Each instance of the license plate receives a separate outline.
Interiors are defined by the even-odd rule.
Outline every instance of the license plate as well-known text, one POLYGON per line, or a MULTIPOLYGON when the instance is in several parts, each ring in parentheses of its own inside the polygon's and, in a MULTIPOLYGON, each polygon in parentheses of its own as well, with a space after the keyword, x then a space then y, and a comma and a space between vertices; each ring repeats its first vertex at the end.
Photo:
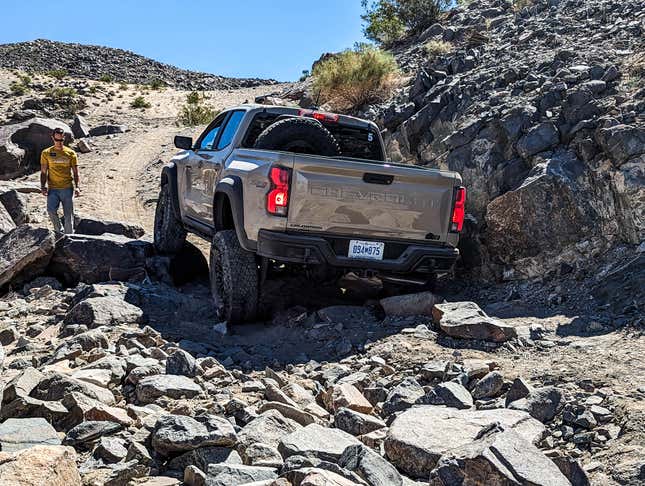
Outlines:
POLYGON ((358 240, 351 240, 349 245, 348 256, 349 258, 364 259, 381 260, 383 259, 384 243, 358 240))

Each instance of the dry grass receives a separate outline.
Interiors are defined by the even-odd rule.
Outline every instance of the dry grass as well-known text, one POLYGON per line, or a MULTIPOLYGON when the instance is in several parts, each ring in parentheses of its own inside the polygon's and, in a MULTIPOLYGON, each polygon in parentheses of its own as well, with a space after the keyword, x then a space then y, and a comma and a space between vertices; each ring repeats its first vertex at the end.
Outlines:
POLYGON ((448 42, 440 40, 431 40, 424 45, 424 50, 429 59, 434 59, 442 55, 449 53, 453 50, 453 45, 448 42))

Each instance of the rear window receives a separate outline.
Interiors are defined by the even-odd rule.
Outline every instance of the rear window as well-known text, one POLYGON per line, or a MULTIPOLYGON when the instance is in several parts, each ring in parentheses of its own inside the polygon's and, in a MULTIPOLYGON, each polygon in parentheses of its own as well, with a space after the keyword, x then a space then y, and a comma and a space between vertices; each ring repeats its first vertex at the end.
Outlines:
MULTIPOLYGON (((336 139, 341 149, 341 157, 356 158, 379 161, 385 161, 385 156, 381 146, 380 139, 377 133, 364 129, 355 128, 333 123, 322 123, 328 131, 329 130, 336 139)), ((253 148, 255 142, 262 131, 272 124, 281 115, 266 113, 259 113, 254 116, 241 145, 246 148, 253 148)))

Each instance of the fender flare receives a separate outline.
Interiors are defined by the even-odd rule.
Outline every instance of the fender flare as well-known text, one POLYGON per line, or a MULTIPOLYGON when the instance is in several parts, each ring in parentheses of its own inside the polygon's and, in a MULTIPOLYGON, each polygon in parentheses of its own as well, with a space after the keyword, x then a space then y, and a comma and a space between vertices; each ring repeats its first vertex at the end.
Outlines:
POLYGON ((171 197, 171 201, 175 210, 177 215, 181 215, 180 209, 178 193, 177 170, 176 164, 171 162, 165 165, 162 170, 161 175, 161 185, 169 184, 169 186, 171 197))
POLYGON ((213 206, 213 215, 214 219, 213 224, 217 232, 217 206, 215 201, 219 195, 223 194, 227 196, 230 204, 236 233, 241 246, 246 250, 255 252, 257 248, 257 242, 250 241, 245 230, 244 221, 243 185, 240 176, 226 176, 219 181, 215 188, 213 206))

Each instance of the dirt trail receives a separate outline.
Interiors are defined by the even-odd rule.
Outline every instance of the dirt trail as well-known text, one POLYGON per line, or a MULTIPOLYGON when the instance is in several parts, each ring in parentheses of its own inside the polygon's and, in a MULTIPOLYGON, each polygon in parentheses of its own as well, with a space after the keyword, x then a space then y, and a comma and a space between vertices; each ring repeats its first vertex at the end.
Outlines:
POLYGON ((145 131, 125 135, 120 148, 111 154, 94 156, 81 167, 84 178, 82 197, 78 201, 79 212, 87 212, 101 218, 140 224, 148 230, 152 225, 150 210, 145 208, 136 196, 141 180, 141 173, 147 164, 159 158, 163 150, 159 142, 170 140, 173 134, 177 131, 176 127, 164 125, 145 131))
MULTIPOLYGON (((118 122, 129 126, 129 132, 107 137, 95 137, 91 139, 93 152, 79 156, 82 196, 76 200, 76 212, 107 220, 115 220, 139 224, 151 234, 154 215, 154 204, 144 204, 143 195, 156 197, 160 167, 154 166, 154 171, 145 169, 158 160, 167 161, 176 150, 172 144, 173 135, 181 134, 197 137, 204 127, 185 128, 176 126, 176 117, 185 97, 185 93, 168 89, 160 92, 151 92, 146 95, 153 107, 145 112, 130 109, 112 110, 105 104, 101 104, 94 109, 90 118, 96 120, 94 124, 111 121, 114 113, 120 111, 118 122)), ((208 92, 208 104, 217 111, 254 99, 256 95, 275 90, 275 86, 208 92)))

